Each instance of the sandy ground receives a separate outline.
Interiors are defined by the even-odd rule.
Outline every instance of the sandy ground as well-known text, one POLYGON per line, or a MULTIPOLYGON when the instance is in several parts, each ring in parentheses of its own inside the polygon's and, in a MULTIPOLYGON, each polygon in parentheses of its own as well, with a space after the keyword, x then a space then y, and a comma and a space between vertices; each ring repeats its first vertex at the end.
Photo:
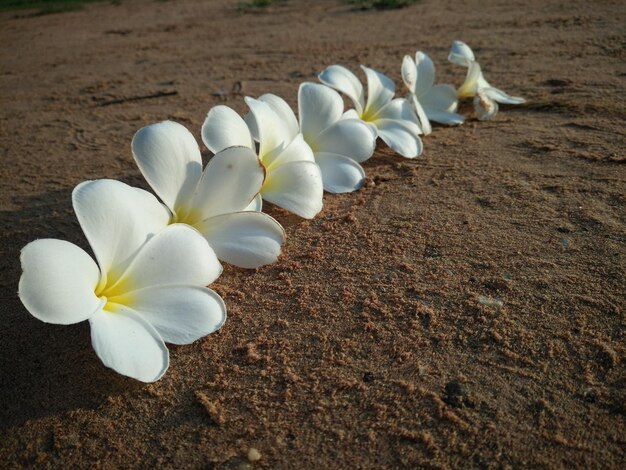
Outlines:
POLYGON ((248 468, 248 448, 259 450, 258 468, 444 468, 457 467, 622 468, 626 465, 625 218, 624 123, 625 114, 625 14, 622 2, 423 1, 399 12, 354 12, 339 0, 287 1, 263 13, 239 14, 234 1, 179 0, 168 2, 125 0, 122 5, 95 4, 82 11, 31 18, 0 14, 1 263, 0 308, 0 466, 248 468), (401 56, 421 48, 434 58, 441 79, 460 85, 465 71, 445 62, 453 38, 470 43, 492 84, 529 99, 529 105, 502 110, 494 122, 469 121, 460 128, 438 128, 426 139, 424 157, 410 162, 381 147, 365 166, 369 182, 359 193, 324 197, 325 211, 307 223, 276 208, 269 211, 286 226, 288 242, 279 263, 253 272, 227 267, 215 286, 228 303, 229 319, 222 331, 187 347, 172 347, 170 372, 156 384, 144 385, 105 369, 91 348, 87 323, 66 327, 46 325, 29 316, 16 297, 20 248, 35 238, 58 237, 87 246, 71 210, 70 190, 82 180, 109 177, 146 187, 130 156, 130 138, 140 126, 170 118, 186 125, 197 135, 208 108, 222 102, 244 112, 243 96, 230 92, 240 80, 243 94, 278 93, 295 106, 297 86, 331 63, 341 63, 356 70, 360 62, 382 70, 398 81, 401 56), (175 92, 162 98, 115 102, 136 96, 175 92))

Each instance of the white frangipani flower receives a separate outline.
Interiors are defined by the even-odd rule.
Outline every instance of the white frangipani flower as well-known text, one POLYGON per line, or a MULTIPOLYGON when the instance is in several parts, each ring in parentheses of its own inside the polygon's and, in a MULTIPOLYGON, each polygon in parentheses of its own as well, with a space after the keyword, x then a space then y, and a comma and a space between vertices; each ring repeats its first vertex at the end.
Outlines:
POLYGON ((355 108, 344 113, 344 118, 356 118, 368 123, 374 134, 379 137, 391 148, 405 158, 414 158, 421 154, 423 149, 422 142, 419 136, 422 132, 418 119, 407 100, 403 98, 393 99, 395 92, 395 83, 385 75, 365 66, 361 66, 367 77, 368 95, 366 104, 363 86, 357 77, 348 69, 340 65, 330 65, 318 77, 322 83, 343 93, 351 99, 355 108))
MULTIPOLYGON (((300 85, 298 95, 298 112, 300 120, 299 124, 293 111, 283 99, 273 94, 265 94, 258 98, 269 105, 284 122, 293 138, 300 133, 311 148, 316 162, 320 167, 325 191, 333 193, 342 193, 355 191, 364 184, 365 172, 359 163, 369 159, 374 152, 376 137, 372 133, 367 124, 358 119, 342 119, 344 109, 343 100, 337 92, 325 85, 307 82, 300 85)), ((244 117, 254 137, 259 138, 255 121, 250 114, 244 117)))
POLYGON ((285 234, 281 225, 268 214, 246 210, 263 185, 265 173, 256 155, 249 147, 232 147, 219 152, 210 160, 203 173, 200 149, 193 135, 183 125, 169 121, 165 121, 141 128, 135 135, 132 142, 133 155, 146 180, 172 213, 170 223, 184 223, 194 227, 205 237, 220 260, 245 268, 256 268, 276 261, 285 240, 285 234))
POLYGON ((479 120, 488 120, 492 118, 497 114, 498 108, 498 103, 509 104, 520 104, 525 102, 524 98, 511 96, 501 90, 490 85, 484 77, 480 66, 475 60, 473 52, 469 46, 460 41, 454 41, 449 54, 448 59, 452 63, 463 66, 468 68, 468 72, 465 80, 462 86, 456 91, 459 98, 474 98, 474 105, 475 111, 479 120))
POLYGON ((435 77, 435 68, 431 59, 424 52, 418 51, 415 57, 415 62, 408 54, 404 57, 401 69, 402 78, 409 91, 409 97, 420 120, 424 134, 429 135, 432 131, 430 120, 444 124, 454 125, 463 123, 464 118, 455 112, 457 108, 458 102, 455 88, 447 84, 434 85, 435 77))
MULTIPOLYGON (((265 179, 260 190, 260 196, 265 200, 307 219, 313 218, 322 208, 323 189, 320 168, 315 162, 312 150, 299 133, 294 134, 269 104, 246 96, 245 100, 250 109, 258 130, 259 143, 258 158, 265 171, 265 179)), ((220 104, 210 110, 202 127, 202 139, 209 150, 216 154, 234 146, 242 146, 254 151, 256 147, 251 132, 243 118, 232 109, 220 104)))
POLYGON ((95 255, 98 264, 81 248, 69 242, 55 239, 41 239, 32 242, 22 249, 21 260, 23 272, 19 284, 19 296, 26 309, 35 317, 45 322, 66 325, 89 320, 93 347, 103 364, 119 373, 144 382, 157 381, 169 366, 169 353, 164 343, 188 344, 220 328, 226 319, 225 305, 219 295, 205 287, 220 275, 222 268, 209 244, 197 231, 184 225, 177 224, 163 229, 169 218, 169 212, 149 193, 114 180, 98 180, 81 183, 72 193, 74 210, 95 255))

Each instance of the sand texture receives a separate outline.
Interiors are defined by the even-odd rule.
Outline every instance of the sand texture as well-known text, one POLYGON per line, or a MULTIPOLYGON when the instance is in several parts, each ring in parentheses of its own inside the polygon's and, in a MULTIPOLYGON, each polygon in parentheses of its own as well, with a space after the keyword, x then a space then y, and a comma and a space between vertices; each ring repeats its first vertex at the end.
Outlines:
POLYGON ((624 145, 626 15, 622 1, 422 1, 401 11, 357 12, 339 0, 287 0, 261 12, 239 13, 236 1, 175 0, 124 0, 123 5, 93 4, 81 11, 34 17, 0 13, 1 268, 0 295, 0 466, 173 468, 373 469, 390 468, 626 468, 625 272, 626 236, 624 145), (461 85, 466 69, 446 63, 448 47, 455 38, 471 44, 490 83, 529 100, 528 105, 502 108, 494 122, 469 121, 460 128, 437 127, 424 141, 424 156, 410 162, 381 146, 364 166, 369 177, 363 190, 348 195, 325 195, 323 213, 309 222, 272 207, 268 211, 286 227, 288 242, 278 263, 252 272, 227 266, 214 286, 226 301, 230 317, 221 331, 187 347, 171 347, 171 368, 161 381, 147 386, 105 369, 91 349, 88 324, 49 326, 31 317, 16 298, 20 248, 35 238, 58 237, 88 247, 71 209, 70 190, 83 179, 114 178, 147 188, 132 159, 129 143, 136 129, 167 118, 187 125, 197 138, 209 107, 223 103, 245 113, 244 95, 279 94, 295 107, 298 83, 312 80, 328 64, 341 63, 356 71, 361 62, 385 72, 399 83, 401 58, 420 49, 431 54, 441 80, 461 85))

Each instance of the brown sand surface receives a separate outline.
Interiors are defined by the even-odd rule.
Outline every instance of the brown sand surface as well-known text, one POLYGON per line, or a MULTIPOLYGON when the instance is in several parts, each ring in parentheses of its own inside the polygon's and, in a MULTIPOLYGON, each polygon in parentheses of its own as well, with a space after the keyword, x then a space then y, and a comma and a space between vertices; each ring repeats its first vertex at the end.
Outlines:
POLYGON ((285 1, 261 13, 239 14, 236 1, 174 0, 125 0, 122 5, 94 4, 82 11, 36 17, 0 14, 1 281, 0 286, 0 467, 31 465, 66 468, 93 467, 248 468, 248 449, 259 450, 258 468, 448 468, 455 467, 626 468, 625 272, 626 236, 624 149, 626 16, 623 1, 422 1, 401 11, 357 12, 338 0, 285 1), (288 240, 279 263, 251 272, 228 266, 215 286, 227 303, 230 317, 221 331, 187 347, 171 347, 171 368, 161 381, 147 386, 105 369, 91 348, 88 323, 65 327, 42 324, 29 315, 16 297, 20 248, 35 238, 56 237, 87 246, 71 210, 70 191, 83 179, 115 178, 146 188, 130 154, 130 139, 140 126, 170 118, 188 126, 197 137, 208 108, 223 102, 244 113, 243 95, 230 92, 241 81, 242 94, 278 93, 295 106, 297 86, 334 62, 356 70, 360 62, 382 70, 398 81, 401 58, 419 48, 432 55, 442 80, 460 85, 466 70, 446 63, 447 50, 455 38, 472 45, 490 83, 529 99, 528 105, 503 109, 493 122, 469 121, 460 128, 437 127, 425 140, 424 157, 409 162, 380 146, 366 166, 368 185, 355 194, 325 196, 323 213, 308 222, 271 207, 269 212, 286 226, 288 240), (160 98, 115 102, 133 97, 177 92, 160 98))

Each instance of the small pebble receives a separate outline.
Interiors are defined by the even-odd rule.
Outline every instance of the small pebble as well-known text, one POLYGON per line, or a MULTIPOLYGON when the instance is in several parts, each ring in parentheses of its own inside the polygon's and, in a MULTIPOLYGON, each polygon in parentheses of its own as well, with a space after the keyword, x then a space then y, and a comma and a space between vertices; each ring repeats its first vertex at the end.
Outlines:
POLYGON ((258 450, 254 448, 250 448, 248 451, 247 457, 250 462, 255 462, 260 460, 261 459, 261 455, 259 451, 258 450))
POLYGON ((478 303, 482 305, 489 306, 495 306, 499 307, 503 306, 503 301, 499 299, 496 299, 480 295, 478 298, 478 303))
POLYGON ((238 81, 233 84, 231 93, 232 92, 234 94, 240 94, 243 90, 243 82, 239 81, 238 81))

